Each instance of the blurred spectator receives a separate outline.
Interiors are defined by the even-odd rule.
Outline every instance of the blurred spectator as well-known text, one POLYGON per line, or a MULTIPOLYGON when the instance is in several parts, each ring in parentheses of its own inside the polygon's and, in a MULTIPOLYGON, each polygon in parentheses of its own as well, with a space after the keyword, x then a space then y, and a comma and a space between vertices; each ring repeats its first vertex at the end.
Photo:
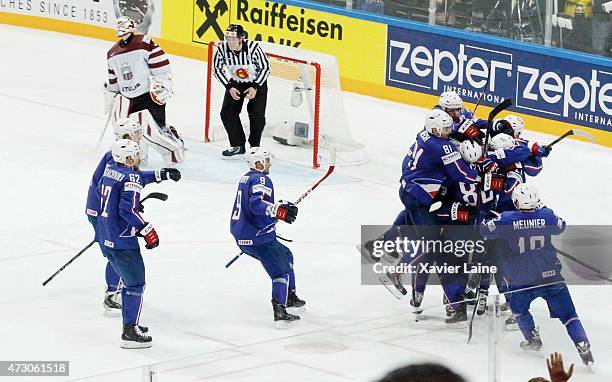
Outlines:
POLYGON ((609 0, 593 0, 593 22, 592 26, 593 44, 593 53, 600 55, 610 55, 611 46, 609 46, 612 34, 612 13, 605 12, 602 5, 611 1, 609 0))
POLYGON ((542 377, 536 377, 531 379, 527 382, 550 382, 550 381, 542 377))
POLYGON ((384 14, 384 8, 385 6, 383 0, 364 0, 360 2, 359 9, 362 10, 369 12, 381 14, 384 14))
POLYGON ((590 52, 590 48, 592 45, 592 17, 593 15, 592 0, 566 0, 565 2, 564 13, 572 18, 572 24, 573 28, 564 41, 563 48, 586 52, 590 52))
POLYGON ((431 363, 426 363, 424 364, 419 364, 411 365, 399 368, 392 371, 377 382, 466 382, 463 378, 444 366, 431 363))
POLYGON ((563 362, 562 355, 556 352, 551 354, 549 359, 546 360, 549 373, 552 382, 564 382, 568 381, 571 377, 573 373, 574 364, 571 364, 567 372, 565 372, 563 362))

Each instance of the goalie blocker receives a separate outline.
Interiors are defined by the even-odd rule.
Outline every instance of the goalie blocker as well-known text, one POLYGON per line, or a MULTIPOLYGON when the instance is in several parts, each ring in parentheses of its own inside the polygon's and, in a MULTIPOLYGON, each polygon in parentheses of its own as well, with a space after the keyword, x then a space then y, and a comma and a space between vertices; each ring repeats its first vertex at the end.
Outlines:
MULTIPOLYGON (((180 163, 184 160, 185 154, 184 143, 175 128, 171 126, 159 126, 152 114, 148 109, 131 112, 134 107, 134 101, 122 95, 115 95, 111 115, 111 119, 114 124, 120 118, 128 117, 136 120, 142 125, 143 140, 140 141, 140 151, 141 161, 146 163, 148 156, 148 151, 150 145, 163 157, 165 164, 180 163)), ((149 96, 147 92, 146 96, 149 96)))

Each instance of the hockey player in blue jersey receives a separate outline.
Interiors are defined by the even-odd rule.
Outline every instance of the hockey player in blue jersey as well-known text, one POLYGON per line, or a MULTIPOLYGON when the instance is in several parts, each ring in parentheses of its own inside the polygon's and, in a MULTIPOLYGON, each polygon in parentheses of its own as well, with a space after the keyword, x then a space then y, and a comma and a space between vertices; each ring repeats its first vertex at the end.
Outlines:
POLYGON ((123 281, 124 286, 121 292, 123 321, 122 348, 143 348, 151 346, 152 338, 146 334, 148 329, 139 325, 139 321, 145 284, 145 270, 137 236, 143 237, 146 242, 146 249, 153 249, 159 245, 159 237, 152 225, 144 220, 140 212, 140 196, 144 183, 142 173, 138 170, 139 162, 139 145, 132 140, 120 139, 114 143, 111 149, 114 163, 106 166, 100 185, 100 205, 97 228, 98 240, 103 246, 106 257, 123 281))
MULTIPOLYGON (((97 225, 100 203, 100 199, 99 186, 105 169, 107 165, 114 164, 112 157, 112 152, 109 150, 102 158, 96 168, 92 176, 88 190, 86 209, 86 213, 88 220, 94 229, 94 233, 97 241, 97 225)), ((103 302, 103 306, 106 315, 113 315, 121 312, 121 305, 118 301, 118 297, 120 293, 120 277, 108 261, 105 270, 105 276, 107 287, 103 302)), ((142 137, 141 126, 135 120, 128 118, 121 118, 114 123, 114 131, 116 139, 129 139, 138 143, 142 137)), ((164 168, 164 169, 153 171, 143 171, 141 172, 144 185, 155 182, 159 182, 170 179, 176 181, 180 180, 180 174, 179 170, 171 168, 164 168)), ((101 251, 104 255, 104 247, 100 244, 101 251)))
MULTIPOLYGON (((465 162, 455 147, 448 139, 452 131, 453 120, 447 113, 439 109, 433 109, 426 114, 424 125, 424 129, 417 134, 416 141, 411 147, 403 162, 402 175, 400 179, 400 188, 399 195, 407 214, 414 226, 416 237, 426 240, 435 240, 440 234, 436 213, 430 211, 430 207, 444 182, 461 182, 470 183, 477 182, 479 178, 476 169, 465 162)), ((392 286, 401 291, 403 288, 401 280, 397 274, 380 275, 380 280, 390 291, 392 286)), ((418 262, 430 262, 428 253, 404 254, 404 260, 418 267, 418 262)), ((422 291, 413 289, 412 307, 419 309, 422 297, 422 291)))
POLYGON ((230 230, 242 252, 260 261, 272 282, 272 302, 274 318, 274 327, 279 328, 285 328, 301 318, 297 315, 291 313, 299 313, 305 309, 305 302, 297 297, 292 252, 276 239, 276 224, 279 219, 290 224, 294 222, 297 216, 298 208, 290 202, 281 201, 275 202, 274 187, 269 175, 272 156, 270 152, 264 148, 258 147, 252 147, 246 152, 245 159, 250 169, 240 180, 231 214, 230 225, 230 230), (286 309, 292 310, 290 314, 286 309))
POLYGON ((505 269, 504 276, 512 294, 510 304, 525 341, 521 342, 521 348, 526 351, 540 351, 542 344, 539 332, 529 311, 530 303, 540 296, 547 302, 551 317, 557 318, 564 324, 584 363, 589 366, 593 363, 589 340, 577 314, 567 286, 561 274, 561 265, 550 237, 563 233, 566 223, 547 207, 540 207, 540 198, 536 188, 529 184, 521 184, 516 187, 511 197, 517 210, 502 212, 499 217, 482 223, 480 230, 483 236, 493 239, 501 239, 505 245, 501 258, 505 269))
POLYGON ((451 138, 460 141, 471 139, 482 140, 485 136, 482 130, 485 130, 487 126, 487 121, 474 118, 473 113, 463 106, 463 101, 459 95, 454 91, 447 91, 440 95, 438 104, 433 109, 439 109, 444 111, 453 119, 452 130, 450 134, 451 138))

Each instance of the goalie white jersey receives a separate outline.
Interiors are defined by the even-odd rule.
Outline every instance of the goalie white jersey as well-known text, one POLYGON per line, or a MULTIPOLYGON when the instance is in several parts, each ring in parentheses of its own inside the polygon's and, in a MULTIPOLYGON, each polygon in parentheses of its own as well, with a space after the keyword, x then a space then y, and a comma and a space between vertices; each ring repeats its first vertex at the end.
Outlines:
POLYGON ((150 91, 150 75, 163 82, 165 88, 172 89, 172 83, 170 77, 171 73, 171 69, 169 61, 165 53, 150 36, 134 34, 126 41, 119 41, 108 51, 107 56, 109 80, 109 90, 113 92, 117 92, 129 98, 135 98, 150 91))

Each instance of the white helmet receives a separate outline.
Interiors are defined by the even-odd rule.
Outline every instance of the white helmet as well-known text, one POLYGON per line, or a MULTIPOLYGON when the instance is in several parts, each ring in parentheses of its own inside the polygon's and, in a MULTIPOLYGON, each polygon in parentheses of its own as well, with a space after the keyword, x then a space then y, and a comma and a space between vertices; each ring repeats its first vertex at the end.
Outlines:
POLYGON ((431 134, 439 137, 441 133, 445 132, 450 135, 450 133, 453 122, 452 118, 445 112, 439 109, 435 109, 428 111, 426 116, 424 125, 426 130, 431 134), (432 132, 436 128, 437 133, 432 132))
POLYGON ((512 201, 515 207, 519 210, 529 210, 536 209, 540 202, 539 193, 536 187, 532 185, 525 183, 517 185, 512 194, 512 201))
POLYGON ((459 151, 464 160, 469 163, 473 163, 482 157, 483 152, 481 146, 475 142, 470 140, 462 141, 459 147, 459 151))
POLYGON ((118 37, 122 37, 129 33, 134 33, 136 30, 136 22, 132 19, 126 16, 122 16, 117 19, 116 32, 116 36, 118 37))
POLYGON ((256 163, 260 161, 263 165, 267 160, 273 160, 273 156, 271 152, 265 148, 259 147, 252 147, 247 150, 245 156, 245 160, 249 165, 251 169, 256 169, 256 163))
POLYGON ((128 158, 136 159, 139 155, 139 145, 135 142, 131 140, 127 139, 119 139, 113 143, 111 151, 112 151, 113 160, 117 163, 122 164, 126 164, 128 158))
POLYGON ((439 101, 439 105, 442 110, 453 109, 463 109, 463 102, 459 95, 454 91, 443 92, 440 96, 439 101))
POLYGON ((513 147, 515 142, 513 137, 507 134, 501 133, 496 135, 492 138, 491 139, 489 143, 489 148, 493 150, 512 148, 513 147))
POLYGON ((122 139, 124 135, 129 135, 130 139, 134 140, 136 132, 142 132, 142 128, 140 124, 136 121, 130 118, 125 117, 117 120, 114 125, 114 130, 116 139, 122 139))
POLYGON ((514 137, 517 137, 523 132, 525 124, 522 118, 519 117, 515 115, 511 114, 504 118, 504 120, 508 122, 508 123, 511 127, 512 128, 514 137))

